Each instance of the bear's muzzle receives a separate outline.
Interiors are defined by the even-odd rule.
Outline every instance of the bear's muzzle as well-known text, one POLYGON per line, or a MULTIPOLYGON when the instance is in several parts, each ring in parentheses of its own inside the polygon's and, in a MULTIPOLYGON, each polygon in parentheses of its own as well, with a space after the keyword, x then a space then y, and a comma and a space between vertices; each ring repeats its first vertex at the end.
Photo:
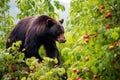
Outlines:
POLYGON ((65 43, 66 41, 65 36, 64 38, 64 34, 61 34, 57 39, 58 42, 61 43, 65 43))

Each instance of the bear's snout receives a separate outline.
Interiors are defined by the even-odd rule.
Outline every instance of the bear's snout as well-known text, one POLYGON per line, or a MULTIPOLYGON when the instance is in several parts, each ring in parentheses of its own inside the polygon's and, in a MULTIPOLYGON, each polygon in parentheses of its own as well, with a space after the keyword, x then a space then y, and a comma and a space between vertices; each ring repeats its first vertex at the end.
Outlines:
POLYGON ((66 41, 65 36, 64 38, 64 34, 61 34, 57 39, 58 42, 61 43, 65 43, 66 41))

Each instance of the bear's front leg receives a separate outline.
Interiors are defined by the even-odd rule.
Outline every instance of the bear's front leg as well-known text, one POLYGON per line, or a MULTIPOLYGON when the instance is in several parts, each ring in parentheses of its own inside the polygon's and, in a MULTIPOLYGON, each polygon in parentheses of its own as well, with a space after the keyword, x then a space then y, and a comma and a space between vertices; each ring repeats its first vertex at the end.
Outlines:
POLYGON ((34 40, 29 40, 28 38, 25 42, 24 47, 25 45, 25 57, 28 58, 32 57, 33 56, 37 58, 37 60, 38 58, 40 62, 43 60, 39 54, 38 52, 39 48, 39 45, 38 47, 34 40))
POLYGON ((51 58, 57 58, 58 60, 58 64, 60 64, 59 53, 57 46, 56 48, 56 44, 53 40, 53 42, 46 42, 43 44, 46 51, 47 56, 51 58))
POLYGON ((40 56, 37 50, 34 48, 27 47, 25 52, 25 56, 26 58, 30 58, 34 56, 35 57, 40 60, 38 61, 41 62, 43 60, 40 56))

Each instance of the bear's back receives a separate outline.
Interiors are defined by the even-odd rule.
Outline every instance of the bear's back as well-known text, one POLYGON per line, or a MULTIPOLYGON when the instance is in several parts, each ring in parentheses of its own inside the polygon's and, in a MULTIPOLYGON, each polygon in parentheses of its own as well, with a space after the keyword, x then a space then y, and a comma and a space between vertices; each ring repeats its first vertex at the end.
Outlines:
POLYGON ((29 25, 31 22, 31 20, 35 17, 28 17, 26 18, 25 18, 19 21, 12 30, 9 35, 7 39, 6 46, 7 48, 11 46, 13 42, 15 42, 21 40, 23 43, 25 39, 25 36, 26 32, 29 27, 29 25))

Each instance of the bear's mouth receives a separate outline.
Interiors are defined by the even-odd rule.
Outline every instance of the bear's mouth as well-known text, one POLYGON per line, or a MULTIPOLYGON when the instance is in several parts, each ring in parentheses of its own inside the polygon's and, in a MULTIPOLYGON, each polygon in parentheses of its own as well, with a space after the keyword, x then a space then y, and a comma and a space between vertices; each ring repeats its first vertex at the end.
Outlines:
POLYGON ((58 40, 58 39, 56 40, 60 43, 65 43, 66 41, 66 39, 62 40, 58 40))
POLYGON ((64 38, 64 34, 61 34, 57 39, 58 42, 61 43, 65 43, 66 41, 65 36, 64 38))

